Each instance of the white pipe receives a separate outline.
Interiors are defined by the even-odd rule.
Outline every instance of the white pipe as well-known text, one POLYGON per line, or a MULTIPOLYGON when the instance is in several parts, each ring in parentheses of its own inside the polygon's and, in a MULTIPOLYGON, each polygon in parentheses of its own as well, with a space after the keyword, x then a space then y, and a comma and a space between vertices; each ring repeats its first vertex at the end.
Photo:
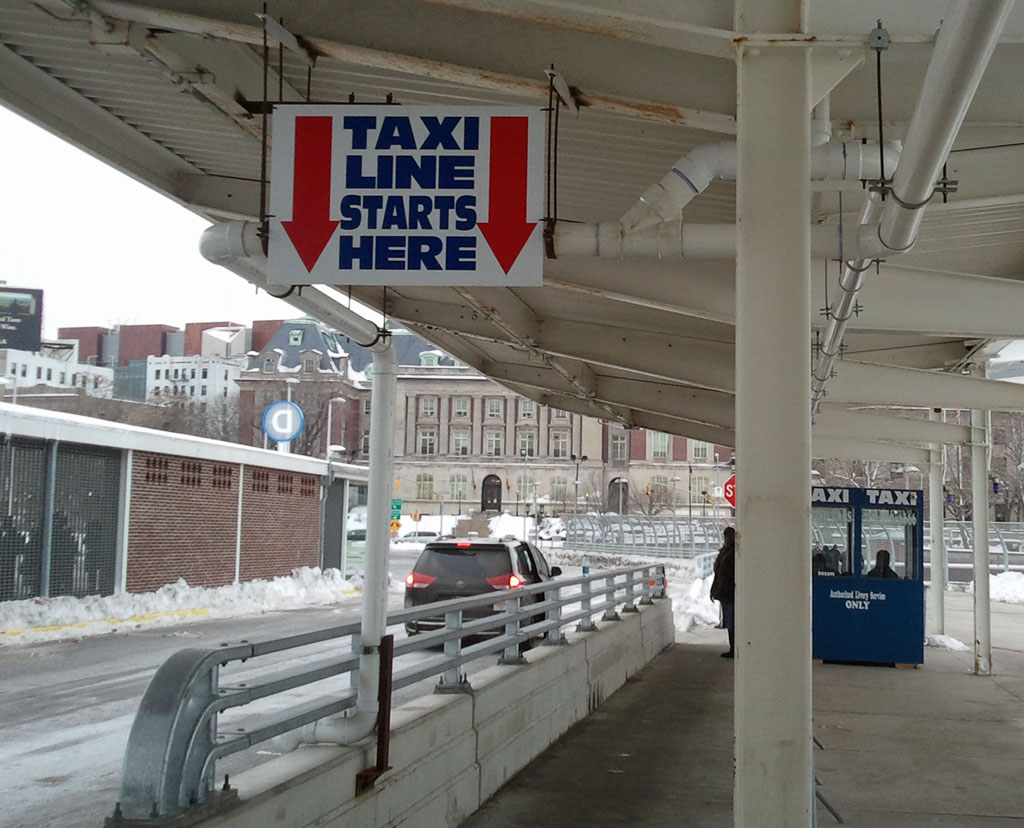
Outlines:
POLYGON ((939 32, 920 95, 905 138, 905 148, 893 179, 891 197, 878 229, 878 239, 887 250, 899 252, 910 249, 914 244, 923 214, 920 208, 932 195, 935 185, 982 77, 1013 4, 1013 0, 960 0, 946 19, 939 32))
MULTIPOLYGON (((363 739, 373 731, 377 720, 380 659, 379 646, 386 629, 389 535, 387 531, 393 470, 393 448, 390 434, 394 419, 398 367, 396 352, 390 335, 382 335, 375 325, 316 289, 305 288, 285 298, 289 303, 320 318, 372 351, 373 366, 365 571, 363 590, 360 657, 356 706, 348 715, 324 719, 277 738, 275 742, 284 749, 292 749, 302 742, 333 742, 345 744, 363 739)), ((266 261, 255 222, 233 221, 213 225, 201 234, 200 247, 202 255, 210 261, 225 267, 266 290, 266 261)))
MULTIPOLYGON (((833 365, 840 352, 844 333, 849 319, 855 313, 857 296, 865 281, 866 272, 872 263, 870 259, 850 260, 843 255, 843 266, 839 281, 840 294, 829 308, 828 324, 823 335, 820 351, 812 373, 812 415, 816 412, 824 395, 824 387, 831 375, 833 365)), ((881 202, 877 193, 871 193, 865 201, 858 224, 862 227, 874 224, 881 210, 881 202)))
MULTIPOLYGON (((734 224, 710 224, 684 223, 678 217, 672 221, 630 229, 617 222, 605 222, 594 224, 560 222, 555 226, 554 243, 556 257, 594 257, 615 259, 654 258, 665 260, 694 259, 730 259, 736 256, 736 228, 734 224)), ((848 259, 871 258, 877 253, 877 242, 871 235, 872 242, 863 254, 858 224, 851 223, 841 240, 839 228, 833 225, 811 225, 811 255, 815 258, 835 259, 842 256, 848 259)))
POLYGON ((811 143, 812 149, 830 143, 832 131, 830 116, 830 96, 826 95, 812 110, 811 119, 811 143))
MULTIPOLYGON (((685 156, 679 159, 666 175, 643 194, 638 201, 622 218, 622 223, 628 231, 663 222, 678 221, 681 209, 706 189, 714 179, 732 180, 736 178, 736 145, 727 141, 698 146, 685 156)), ((829 181, 879 179, 881 170, 877 146, 852 141, 838 144, 828 143, 814 147, 811 152, 811 179, 829 181)), ((901 148, 898 142, 884 144, 886 170, 895 168, 899 160, 901 148)))

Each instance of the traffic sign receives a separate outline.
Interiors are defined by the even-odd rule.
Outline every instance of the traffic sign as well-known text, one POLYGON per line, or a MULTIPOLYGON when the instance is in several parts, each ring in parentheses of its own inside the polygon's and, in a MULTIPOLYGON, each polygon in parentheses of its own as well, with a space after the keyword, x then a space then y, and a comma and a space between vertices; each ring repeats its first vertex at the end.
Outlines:
POLYGON ((268 282, 276 285, 319 284, 538 286, 542 284, 544 127, 540 108, 276 104, 273 110, 268 282))
POLYGON ((290 401, 278 401, 269 405, 264 411, 262 418, 262 428, 269 438, 279 443, 286 443, 295 439, 304 427, 304 417, 300 407, 290 401))
POLYGON ((400 528, 400 521, 396 519, 392 519, 390 525, 391 532, 398 532, 400 528))
POLYGON ((736 503, 736 477, 734 473, 728 478, 723 487, 725 500, 735 509, 736 503))
POLYGON ((396 498, 391 499, 391 506, 392 510, 401 510, 403 503, 402 499, 396 498))

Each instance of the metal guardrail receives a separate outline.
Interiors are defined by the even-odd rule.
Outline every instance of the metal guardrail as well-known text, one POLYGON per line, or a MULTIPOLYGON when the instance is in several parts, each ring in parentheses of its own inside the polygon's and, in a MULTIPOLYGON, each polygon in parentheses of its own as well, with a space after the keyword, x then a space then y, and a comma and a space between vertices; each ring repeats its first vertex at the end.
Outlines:
MULTIPOLYGON (((213 791, 216 760, 355 706, 360 648, 360 622, 354 622, 273 640, 187 649, 175 653, 158 669, 142 699, 129 736, 119 800, 108 826, 123 820, 160 821, 192 807, 214 806, 221 793, 213 791), (262 675, 256 683, 220 684, 220 669, 227 665, 347 637, 349 653, 262 675), (348 691, 335 692, 277 713, 252 716, 243 727, 218 728, 218 716, 226 711, 346 673, 350 678, 348 691)), ((502 663, 517 663, 524 644, 542 635, 547 643, 561 643, 565 627, 578 622, 580 630, 593 629, 593 618, 599 614, 606 620, 617 619, 616 609, 635 610, 635 604, 665 597, 665 573, 663 565, 649 565, 545 582, 499 593, 435 603, 388 613, 387 627, 402 627, 408 622, 444 615, 444 629, 395 640, 394 658, 442 646, 443 650, 392 673, 394 690, 440 675, 439 689, 466 689, 469 685, 460 667, 477 659, 500 653, 502 663), (464 621, 465 610, 498 605, 496 614, 464 621), (491 636, 463 646, 465 638, 491 636), (539 600, 524 603, 532 595, 539 600)))
POLYGON ((615 515, 581 514, 563 517, 566 527, 565 546, 581 552, 654 555, 664 558, 692 558, 701 554, 716 553, 720 547, 724 528, 734 522, 734 518, 723 514, 716 516, 684 516, 615 515))

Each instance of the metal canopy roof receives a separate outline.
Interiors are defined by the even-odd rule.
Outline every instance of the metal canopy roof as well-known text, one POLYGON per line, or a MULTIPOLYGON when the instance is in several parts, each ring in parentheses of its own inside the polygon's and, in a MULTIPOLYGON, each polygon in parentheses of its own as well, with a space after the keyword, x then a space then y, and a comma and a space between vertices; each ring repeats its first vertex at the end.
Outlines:
MULTIPOLYGON (((731 140, 736 131, 736 75, 732 4, 701 0, 565 3, 554 0, 379 0, 373 3, 287 1, 267 8, 299 41, 281 54, 271 49, 270 98, 319 101, 383 102, 389 94, 399 104, 548 104, 547 68, 553 65, 571 86, 580 112, 561 111, 558 154, 558 219, 566 223, 616 222, 680 157, 701 144, 731 140)), ((262 120, 251 105, 263 100, 263 32, 255 4, 236 0, 35 0, 0 0, 0 102, 211 220, 259 217, 262 120)), ((351 295, 511 388, 544 403, 633 426, 646 427, 725 444, 734 444, 735 262, 731 259, 603 258, 561 255, 545 262, 543 288, 358 287, 305 290, 306 301, 326 307, 351 295)), ((860 297, 861 311, 850 323, 823 411, 872 405, 1024 407, 1021 393, 958 377, 890 373, 899 368, 955 373, 1024 332, 1024 99, 1019 91, 1024 59, 1024 10, 1013 11, 948 161, 948 176, 959 181, 958 191, 929 205, 915 249, 882 264, 860 297)), ((902 140, 910 120, 946 5, 914 0, 857 3, 823 0, 805 5, 825 88, 830 71, 842 78, 829 96, 833 140, 877 141, 875 54, 866 45, 879 17, 892 39, 882 58, 884 140, 902 140)), ((812 223, 826 229, 855 223, 864 196, 860 182, 816 183, 812 223)), ((718 179, 682 210, 683 227, 735 222, 735 183, 718 179)), ((823 308, 835 291, 836 263, 817 262, 812 308, 823 308)), ((886 438, 886 428, 854 435, 848 418, 835 435, 886 438)), ((831 418, 823 415, 815 426, 815 441, 828 435, 831 418)), ((849 448, 822 440, 818 454, 849 448)), ((894 444, 921 445, 907 436, 889 435, 894 444)), ((821 314, 811 324, 819 332, 828 320, 821 314)))

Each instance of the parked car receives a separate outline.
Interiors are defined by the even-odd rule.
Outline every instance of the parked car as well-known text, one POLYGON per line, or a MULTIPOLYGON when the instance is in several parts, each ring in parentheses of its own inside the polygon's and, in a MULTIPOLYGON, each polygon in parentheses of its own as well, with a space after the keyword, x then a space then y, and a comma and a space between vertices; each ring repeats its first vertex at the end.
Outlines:
POLYGON ((354 528, 348 530, 346 534, 347 539, 351 541, 366 541, 366 528, 354 528))
POLYGON ((439 538, 439 533, 435 531, 424 530, 410 532, 396 539, 394 543, 425 543, 439 538))
MULTIPOLYGON (((456 539, 437 539, 427 544, 406 580, 405 607, 412 607, 462 597, 491 593, 499 594, 518 587, 550 580, 562 574, 560 567, 550 566, 540 551, 533 544, 510 537, 501 539, 476 537, 456 539)), ((445 623, 443 615, 406 623, 406 630, 410 634, 442 628, 445 623)), ((500 612, 504 607, 484 606, 465 611, 464 618, 480 618, 500 612)), ((540 594, 530 595, 531 603, 543 600, 540 594)))

